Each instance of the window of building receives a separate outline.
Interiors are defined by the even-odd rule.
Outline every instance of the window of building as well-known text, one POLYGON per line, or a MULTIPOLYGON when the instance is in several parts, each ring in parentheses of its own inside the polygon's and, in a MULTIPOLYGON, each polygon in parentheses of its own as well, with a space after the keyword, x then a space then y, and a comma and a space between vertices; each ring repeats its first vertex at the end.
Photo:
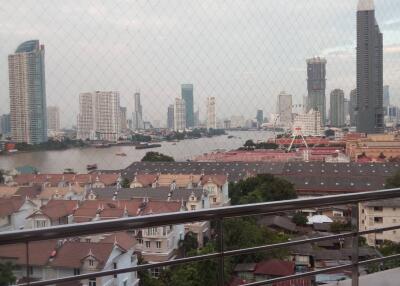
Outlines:
POLYGON ((90 238, 87 238, 86 237, 85 242, 90 243, 91 241, 91 239, 90 238))
POLYGON ((138 239, 138 243, 142 245, 143 243, 143 239, 138 239))
POLYGON ((74 275, 80 275, 80 269, 78 268, 74 268, 74 275))
POLYGON ((148 231, 148 235, 153 236, 157 234, 157 228, 155 227, 151 228, 149 228, 148 231))
POLYGON ((151 244, 151 242, 150 241, 146 241, 145 244, 146 244, 146 248, 150 248, 151 244))
POLYGON ((374 223, 383 223, 383 217, 374 217, 374 223))
POLYGON ((156 248, 161 248, 161 241, 156 241, 156 248))
POLYGON ((196 206, 195 205, 191 205, 191 211, 192 211, 196 210, 196 206))
POLYGON ((382 245, 383 244, 383 240, 379 239, 376 239, 375 242, 376 245, 382 245))
MULTIPOLYGON (((117 263, 114 262, 113 264, 113 268, 114 270, 117 269, 117 263)), ((117 278, 117 274, 114 274, 114 278, 117 278)))
POLYGON ((397 223, 397 220, 395 219, 392 220, 393 223, 397 223))
POLYGON ((36 228, 41 228, 46 227, 46 221, 44 220, 36 220, 36 228))
POLYGON ((213 202, 216 203, 217 201, 217 199, 215 198, 213 198, 213 202))
POLYGON ((94 266, 94 260, 93 259, 89 259, 89 266, 94 266))
POLYGON ((396 230, 393 230, 393 234, 396 234, 396 230))
POLYGON ((33 275, 33 267, 31 266, 29 266, 29 274, 32 275, 33 275))
POLYGON ((153 268, 149 271, 151 271, 151 276, 154 278, 158 278, 160 274, 161 269, 159 268, 153 268))
POLYGON ((91 278, 93 279, 89 279, 89 286, 96 286, 96 278, 91 278))
POLYGON ((396 211, 396 208, 393 208, 393 211, 396 211))
POLYGON ((383 211, 383 207, 381 206, 375 206, 374 209, 375 212, 379 212, 383 211))

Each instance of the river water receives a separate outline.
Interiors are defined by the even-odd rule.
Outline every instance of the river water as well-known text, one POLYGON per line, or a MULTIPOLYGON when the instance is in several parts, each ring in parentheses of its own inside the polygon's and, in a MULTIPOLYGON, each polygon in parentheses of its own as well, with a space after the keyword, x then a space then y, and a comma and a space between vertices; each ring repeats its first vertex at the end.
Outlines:
POLYGON ((61 151, 43 151, 27 153, 22 153, 4 156, 0 156, 0 169, 4 169, 9 170, 21 166, 28 165, 36 167, 41 173, 50 172, 54 173, 61 172, 66 168, 72 168, 78 172, 86 172, 86 165, 91 164, 97 164, 99 169, 104 169, 113 170, 125 168, 135 161, 139 161, 144 156, 146 152, 153 151, 160 152, 173 157, 178 161, 193 159, 197 156, 218 149, 232 150, 242 146, 246 140, 251 139, 255 141, 264 140, 272 137, 272 133, 265 131, 230 131, 227 135, 208 138, 185 140, 176 143, 168 142, 161 142, 162 147, 150 149, 137 150, 132 146, 116 146, 102 149, 94 148, 72 149, 61 151), (117 153, 126 153, 126 157, 116 156, 117 153), (229 139, 228 135, 235 136, 229 139))

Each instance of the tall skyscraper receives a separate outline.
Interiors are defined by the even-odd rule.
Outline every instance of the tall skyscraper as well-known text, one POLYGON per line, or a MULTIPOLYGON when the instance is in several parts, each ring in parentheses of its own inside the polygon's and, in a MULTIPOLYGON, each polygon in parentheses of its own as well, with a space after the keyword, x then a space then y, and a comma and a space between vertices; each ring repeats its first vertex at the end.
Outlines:
POLYGON ((292 123, 292 95, 288 94, 284 91, 282 91, 278 96, 278 108, 277 112, 279 116, 279 120, 280 124, 286 127, 290 127, 292 123))
POLYGON ((47 124, 48 130, 50 133, 54 133, 59 131, 60 129, 60 115, 59 108, 56 106, 48 106, 47 109, 47 124))
POLYGON ((338 127, 343 127, 345 124, 345 110, 344 103, 345 101, 344 94, 343 90, 339 89, 335 89, 331 92, 330 97, 330 122, 331 126, 338 127))
POLYGON ((186 107, 185 100, 178 98, 175 99, 174 110, 174 130, 178 132, 184 131, 185 130, 187 125, 186 122, 186 107))
POLYGON ((182 98, 185 102, 186 114, 186 127, 189 128, 194 127, 194 103, 193 88, 193 84, 182 84, 181 87, 181 94, 182 98))
POLYGON ((167 128, 171 130, 175 129, 174 128, 174 105, 170 105, 168 106, 167 117, 167 128))
POLYGON ((263 110, 257 110, 256 119, 259 126, 263 124, 264 119, 263 110))
POLYGON ((144 128, 143 123, 143 112, 140 97, 140 93, 138 92, 137 91, 134 95, 134 99, 135 103, 134 110, 132 117, 133 127, 134 130, 142 129, 144 128))
POLYGON ((127 112, 127 108, 125 107, 120 107, 120 131, 123 132, 127 130, 128 129, 127 112))
POLYGON ((350 121, 350 126, 356 126, 356 122, 357 106, 357 93, 356 89, 353 89, 350 93, 349 109, 350 121))
POLYGON ((31 144, 37 144, 47 141, 47 126, 46 103, 45 72, 45 50, 44 45, 40 45, 39 40, 34 40, 25 42, 18 46, 14 54, 8 56, 9 78, 10 105, 11 127, 12 139, 18 142, 25 142, 31 144))
POLYGON ((11 132, 11 125, 10 118, 10 114, 4 114, 0 116, 0 134, 2 134, 4 138, 4 136, 9 136, 11 132))
POLYGON ((215 129, 217 128, 216 113, 216 102, 215 97, 208 97, 207 100, 207 129, 215 129))
POLYGON ((383 86, 383 105, 384 115, 387 115, 387 111, 389 106, 390 106, 390 90, 388 85, 384 85, 386 86, 383 86))
POLYGON ((359 0, 357 12, 357 112, 357 131, 365 133, 382 133, 384 129, 383 98, 383 37, 376 20, 373 0, 359 0))
POLYGON ((120 132, 120 97, 118 92, 107 92, 97 91, 93 93, 82 93, 79 98, 80 104, 80 112, 78 116, 78 139, 86 140, 87 139, 97 139, 110 141, 114 141, 118 140, 120 132))
POLYGON ((326 59, 318 57, 315 57, 307 60, 307 85, 308 91, 307 108, 307 112, 313 109, 320 112, 322 121, 322 125, 325 125, 326 119, 326 99, 325 95, 326 83, 326 59))
POLYGON ((347 98, 345 98, 344 101, 344 111, 345 125, 349 123, 349 116, 350 116, 349 112, 350 104, 350 100, 347 98))

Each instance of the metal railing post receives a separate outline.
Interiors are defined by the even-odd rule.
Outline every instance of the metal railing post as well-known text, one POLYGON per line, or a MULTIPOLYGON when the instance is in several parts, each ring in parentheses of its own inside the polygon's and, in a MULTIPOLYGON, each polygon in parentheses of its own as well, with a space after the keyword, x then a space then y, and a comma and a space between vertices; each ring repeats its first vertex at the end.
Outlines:
POLYGON ((223 218, 219 218, 217 222, 218 228, 218 232, 219 250, 220 254, 218 262, 219 262, 218 273, 218 278, 219 286, 224 286, 224 235, 223 222, 223 218))
POLYGON ((30 282, 30 271, 29 254, 29 244, 28 240, 25 244, 26 248, 26 271, 27 283, 29 286, 30 282))
POLYGON ((352 206, 351 215, 351 223, 353 235, 352 240, 352 286, 358 286, 359 284, 359 268, 358 264, 359 260, 359 210, 359 205, 360 204, 356 203, 352 206))

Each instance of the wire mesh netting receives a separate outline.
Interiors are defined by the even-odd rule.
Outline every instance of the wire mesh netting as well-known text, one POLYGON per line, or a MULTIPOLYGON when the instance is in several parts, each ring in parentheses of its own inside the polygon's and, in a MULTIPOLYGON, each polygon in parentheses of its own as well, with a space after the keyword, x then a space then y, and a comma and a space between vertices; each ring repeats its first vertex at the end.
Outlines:
MULTIPOLYGON (((169 1, 148 0, 84 1, 21 0, 3 1, 0 9, 0 114, 10 113, 10 87, 8 56, 15 53, 18 45, 36 38, 45 48, 45 85, 47 106, 55 106, 59 108, 60 130, 72 138, 79 132, 80 94, 98 91, 115 91, 119 93, 119 105, 126 108, 125 129, 118 131, 118 137, 127 138, 137 133, 165 136, 168 125, 168 106, 180 104, 175 100, 182 97, 182 84, 193 84, 193 111, 186 110, 186 121, 194 120, 189 129, 210 127, 210 119, 215 118, 212 129, 247 129, 247 131, 229 131, 224 135, 188 140, 161 142, 162 146, 153 150, 172 156, 177 160, 195 159, 199 155, 221 149, 230 150, 242 146, 247 139, 266 140, 274 135, 269 131, 276 118, 278 94, 282 91, 292 95, 293 114, 303 112, 304 98, 307 94, 307 59, 317 56, 326 58, 326 109, 329 110, 329 93, 336 88, 343 89, 346 99, 356 84, 356 20, 357 0, 297 0, 274 1, 270 0, 196 1, 175 0, 169 1), (139 124, 135 105, 135 93, 140 93, 141 106, 139 124), (210 105, 206 102, 208 97, 215 97, 215 114, 210 114, 210 105)), ((24 165, 31 165, 43 172, 59 172, 68 167, 84 173, 88 164, 96 164, 103 169, 121 169, 142 158, 148 150, 138 150, 129 145, 107 148, 73 148, 57 152, 44 150, 33 153, 24 153, 0 158, 0 168, 9 169, 24 165)), ((400 7, 396 0, 375 0, 376 17, 384 37, 384 84, 390 86, 392 104, 398 104, 400 48, 400 7)), ((92 130, 91 139, 98 139, 98 131, 92 130)), ((172 129, 176 129, 176 111, 172 129)), ((110 112, 100 109, 99 114, 110 112)))

